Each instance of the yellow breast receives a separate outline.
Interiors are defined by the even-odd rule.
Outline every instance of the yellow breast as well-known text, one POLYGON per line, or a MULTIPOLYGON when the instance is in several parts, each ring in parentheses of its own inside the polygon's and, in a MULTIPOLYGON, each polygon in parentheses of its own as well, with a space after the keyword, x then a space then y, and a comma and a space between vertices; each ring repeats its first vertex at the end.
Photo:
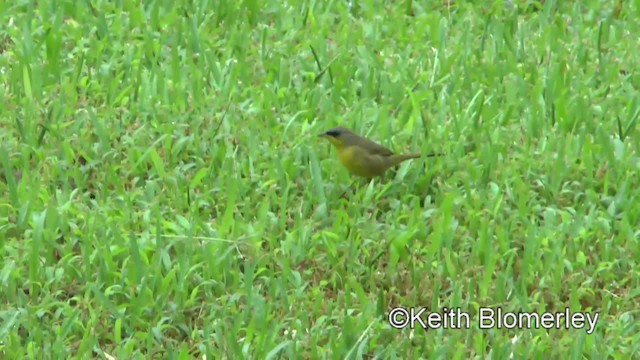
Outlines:
POLYGON ((363 153, 364 150, 354 146, 349 146, 338 150, 338 157, 340 161, 349 171, 351 173, 358 176, 369 177, 373 177, 379 175, 378 173, 367 164, 367 154, 363 153))

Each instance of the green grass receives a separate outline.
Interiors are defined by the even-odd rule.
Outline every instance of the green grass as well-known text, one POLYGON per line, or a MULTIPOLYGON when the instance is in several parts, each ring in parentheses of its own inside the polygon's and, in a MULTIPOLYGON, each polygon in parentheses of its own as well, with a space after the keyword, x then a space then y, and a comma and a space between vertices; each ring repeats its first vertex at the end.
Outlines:
POLYGON ((0 4, 0 319, 0 357, 4 359, 43 358, 206 359, 372 359, 508 359, 627 359, 640 356, 640 120, 638 57, 640 25, 637 1, 626 1, 617 12, 613 1, 547 1, 538 11, 524 6, 504 7, 503 1, 459 2, 448 8, 439 1, 148 1, 14 1, 0 4), (398 151, 446 152, 448 156, 407 162, 385 180, 351 186, 352 178, 338 163, 333 149, 315 135, 336 125, 347 126, 398 151), (479 329, 475 323, 481 306, 531 312, 598 312, 600 317, 593 335, 582 329, 479 329), (397 307, 459 308, 473 317, 470 329, 393 329, 386 320, 390 309, 397 307))

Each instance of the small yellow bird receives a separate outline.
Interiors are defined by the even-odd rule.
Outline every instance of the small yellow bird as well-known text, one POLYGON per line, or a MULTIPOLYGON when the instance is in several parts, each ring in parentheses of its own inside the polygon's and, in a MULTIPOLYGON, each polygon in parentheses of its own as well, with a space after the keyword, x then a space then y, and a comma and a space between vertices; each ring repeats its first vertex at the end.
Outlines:
MULTIPOLYGON (((360 136, 348 129, 343 127, 335 127, 319 135, 329 141, 336 148, 340 162, 348 169, 351 174, 367 178, 371 178, 381 176, 390 168, 395 166, 406 160, 422 157, 422 154, 395 154, 390 150, 370 140, 360 136)), ((429 157, 443 155, 434 153, 427 155, 429 157)))

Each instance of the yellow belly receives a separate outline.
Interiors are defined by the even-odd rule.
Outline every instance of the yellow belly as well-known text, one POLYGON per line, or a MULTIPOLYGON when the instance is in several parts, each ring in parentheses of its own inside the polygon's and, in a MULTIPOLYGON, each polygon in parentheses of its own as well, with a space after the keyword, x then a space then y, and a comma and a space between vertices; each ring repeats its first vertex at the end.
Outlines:
POLYGON ((351 173, 357 176, 367 177, 372 178, 383 174, 385 169, 378 164, 372 159, 361 149, 357 147, 351 146, 342 149, 338 151, 338 156, 340 161, 349 171, 351 173))

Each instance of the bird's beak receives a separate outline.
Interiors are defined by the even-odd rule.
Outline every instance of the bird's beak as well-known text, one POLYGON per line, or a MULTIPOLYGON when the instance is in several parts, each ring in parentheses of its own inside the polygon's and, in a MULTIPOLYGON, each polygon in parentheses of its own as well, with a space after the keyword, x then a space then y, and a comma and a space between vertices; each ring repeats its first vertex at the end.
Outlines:
POLYGON ((324 133, 322 133, 317 136, 321 138, 326 138, 327 136, 326 132, 324 133))

